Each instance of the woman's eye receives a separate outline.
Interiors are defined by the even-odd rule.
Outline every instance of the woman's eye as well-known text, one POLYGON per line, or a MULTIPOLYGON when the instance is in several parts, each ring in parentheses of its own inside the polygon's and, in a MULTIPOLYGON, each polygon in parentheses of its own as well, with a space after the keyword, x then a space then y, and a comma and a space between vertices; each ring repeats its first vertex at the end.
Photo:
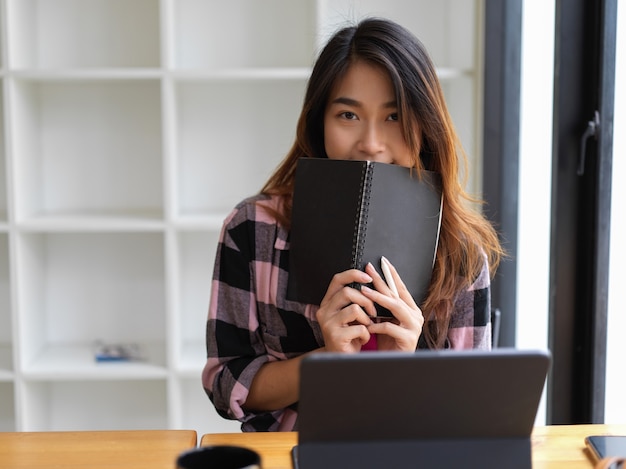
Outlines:
POLYGON ((388 118, 388 120, 393 121, 397 121, 399 120, 398 113, 392 113, 388 118))
POLYGON ((348 111, 341 113, 340 116, 348 120, 355 120, 357 117, 355 113, 348 111))

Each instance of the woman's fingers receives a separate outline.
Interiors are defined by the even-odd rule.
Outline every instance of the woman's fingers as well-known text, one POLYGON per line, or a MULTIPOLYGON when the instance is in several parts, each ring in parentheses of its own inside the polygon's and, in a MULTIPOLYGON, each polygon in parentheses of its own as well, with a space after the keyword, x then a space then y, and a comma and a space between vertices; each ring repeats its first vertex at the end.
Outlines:
POLYGON ((322 300, 322 305, 327 300, 328 300, 341 290, 348 285, 355 283, 360 284, 372 283, 372 278, 365 272, 355 269, 351 269, 334 275, 327 289, 326 294, 322 300))
POLYGON ((370 337, 370 333, 368 327, 371 323, 371 319, 365 312, 362 307, 356 304, 350 304, 338 310, 334 310, 326 308, 319 308, 317 316, 324 338, 326 350, 338 352, 356 352, 360 350, 361 346, 369 341, 370 337))
POLYGON ((355 304, 360 306, 365 310, 363 320, 367 315, 376 317, 376 310, 374 305, 371 300, 364 296, 359 290, 347 285, 356 284, 370 283, 374 280, 366 273, 355 269, 352 269, 335 275, 331 281, 326 294, 321 303, 320 308, 330 311, 338 311, 350 304, 355 304))
POLYGON ((379 334, 379 349, 394 350, 415 350, 424 325, 424 318, 421 310, 416 304, 395 268, 387 259, 383 258, 381 262, 385 276, 385 280, 370 263, 365 270, 373 279, 372 284, 374 288, 362 287, 362 294, 375 303, 389 310, 397 321, 393 322, 388 321, 382 322, 374 321, 368 328, 370 333, 379 334))
POLYGON ((325 343, 325 348, 330 351, 347 352, 356 352, 360 350, 361 346, 370 339, 370 333, 367 328, 371 323, 371 316, 376 316, 376 311, 374 303, 357 289, 347 285, 356 284, 371 283, 373 279, 367 273, 353 269, 335 275, 330 283, 325 296, 317 312, 317 318, 321 328, 325 343))
POLYGON ((371 334, 379 334, 379 348, 386 350, 415 350, 421 333, 424 320, 422 313, 393 265, 388 260, 382 259, 386 278, 381 276, 371 264, 366 265, 365 272, 353 269, 336 274, 331 281, 317 313, 317 318, 323 333, 326 350, 348 352, 357 352, 370 338, 371 334), (395 321, 388 322, 371 321, 376 315, 376 303, 392 312, 395 321), (354 284, 361 284, 361 289, 350 287, 354 284), (374 286, 370 289, 366 284, 374 286))

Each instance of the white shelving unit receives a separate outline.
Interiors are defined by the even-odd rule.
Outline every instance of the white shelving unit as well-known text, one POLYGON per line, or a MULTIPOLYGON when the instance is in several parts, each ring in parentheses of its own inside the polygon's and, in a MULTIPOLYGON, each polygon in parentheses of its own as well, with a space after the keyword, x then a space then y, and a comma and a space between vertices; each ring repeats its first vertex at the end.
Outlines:
POLYGON ((396 19, 414 31, 428 47, 439 70, 453 116, 471 160, 470 190, 479 192, 482 78, 482 0, 367 0, 265 0, 0 0, 0 363, 0 429, 29 431, 152 428, 192 428, 201 433, 239 430, 239 424, 218 418, 201 386, 200 373, 205 360, 204 335, 214 255, 222 220, 237 202, 257 191, 291 146, 309 72, 321 44, 344 22, 376 14, 396 19), (141 344, 145 358, 131 363, 95 363, 92 350, 96 341, 141 344))

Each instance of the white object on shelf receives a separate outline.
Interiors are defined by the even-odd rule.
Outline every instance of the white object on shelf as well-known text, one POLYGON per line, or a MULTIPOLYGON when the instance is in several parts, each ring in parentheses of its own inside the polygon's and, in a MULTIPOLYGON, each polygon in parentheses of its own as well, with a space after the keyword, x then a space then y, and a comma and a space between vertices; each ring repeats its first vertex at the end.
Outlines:
MULTIPOLYGON (((205 326, 217 240, 222 222, 238 201, 258 191, 292 145, 311 65, 327 37, 346 21, 379 14, 397 20, 413 30, 433 54, 452 115, 472 162, 471 175, 480 167, 481 20, 483 0, 301 0, 0 0, 0 341, 0 430, 26 431, 153 428, 191 428, 199 432, 240 431, 240 424, 219 417, 202 388, 200 376, 205 359, 205 326), (92 346, 97 339, 109 343, 137 343, 146 354, 143 360, 118 363, 97 363, 92 346)), ((480 178, 472 178, 470 189, 480 188, 480 178)))

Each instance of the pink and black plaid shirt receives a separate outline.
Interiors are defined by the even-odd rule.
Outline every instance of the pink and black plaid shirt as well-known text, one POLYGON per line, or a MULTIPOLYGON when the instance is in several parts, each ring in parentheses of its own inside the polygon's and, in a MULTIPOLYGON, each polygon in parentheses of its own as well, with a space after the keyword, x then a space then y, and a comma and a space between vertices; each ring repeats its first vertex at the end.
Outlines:
MULTIPOLYGON (((225 418, 241 420, 243 431, 288 431, 296 429, 297 404, 277 411, 261 413, 251 413, 242 408, 254 377, 261 366, 267 362, 292 358, 323 346, 323 337, 315 316, 319 307, 286 300, 286 294, 289 265, 288 259, 289 251, 288 233, 264 207, 277 208, 278 200, 272 197, 258 195, 242 201, 230 214, 224 222, 217 249, 206 332, 207 360, 202 376, 203 386, 219 414, 225 418)), ((490 279, 486 262, 483 270, 472 286, 458 295, 450 324, 447 345, 454 349, 491 348, 490 308, 490 279)), ((417 348, 426 348, 421 340, 417 348)))

